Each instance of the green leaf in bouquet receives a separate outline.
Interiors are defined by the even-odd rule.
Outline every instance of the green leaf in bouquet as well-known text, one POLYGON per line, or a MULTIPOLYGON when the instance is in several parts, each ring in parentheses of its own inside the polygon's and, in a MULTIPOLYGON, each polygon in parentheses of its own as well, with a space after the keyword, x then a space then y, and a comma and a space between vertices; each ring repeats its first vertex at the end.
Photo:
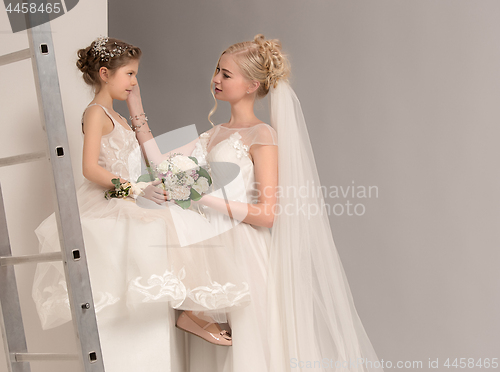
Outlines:
POLYGON ((146 167, 146 169, 151 178, 151 180, 154 180, 156 177, 156 167, 153 163, 152 165, 146 167))
POLYGON ((190 204, 191 204, 191 200, 175 200, 175 203, 181 207, 181 208, 185 209, 189 208, 190 204))
POLYGON ((190 196, 190 200, 191 199, 195 201, 199 201, 197 200, 201 199, 201 194, 200 194, 193 188, 191 188, 190 196))
POLYGON ((198 165, 198 161, 196 157, 189 156, 187 157, 193 161, 198 165))
POLYGON ((139 182, 147 182, 154 181, 152 174, 147 173, 149 174, 144 174, 140 176, 137 180, 137 184, 139 182))
POLYGON ((205 168, 200 167, 199 171, 198 172, 199 175, 204 177, 207 178, 209 186, 212 184, 212 180, 208 172, 205 168))

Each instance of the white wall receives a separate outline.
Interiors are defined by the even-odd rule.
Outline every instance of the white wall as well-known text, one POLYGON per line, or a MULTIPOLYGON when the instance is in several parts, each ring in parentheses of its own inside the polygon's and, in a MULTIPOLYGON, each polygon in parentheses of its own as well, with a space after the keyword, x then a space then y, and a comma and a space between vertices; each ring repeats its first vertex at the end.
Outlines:
MULTIPOLYGON (((84 0, 68 13, 52 21, 51 25, 71 154, 76 185, 80 184, 82 180, 81 164, 82 142, 80 118, 84 108, 92 98, 90 93, 75 65, 77 50, 90 44, 93 39, 100 35, 107 35, 107 1, 99 0, 84 0)), ((10 240, 15 255, 38 253, 38 244, 34 230, 44 219, 53 212, 53 192, 50 187, 50 170, 48 161, 44 160, 15 166, 0 168, 0 181, 6 208, 10 240)), ((38 109, 31 65, 31 61, 27 60, 18 63, 0 67, 0 157, 6 157, 45 149, 44 136, 38 116, 38 109)), ((35 268, 34 264, 16 268, 20 298, 28 341, 28 347, 31 352, 76 352, 76 344, 74 339, 72 325, 68 324, 48 331, 42 331, 31 295, 31 287, 35 268)), ((12 34, 6 12, 0 6, 0 34, 1 56, 28 47, 28 40, 26 31, 12 34)), ((77 371, 77 364, 67 362, 49 363, 32 364, 32 372, 60 372, 77 371)), ((0 371, 7 371, 3 347, 3 340, 0 339, 2 353, 0 355, 0 371)))

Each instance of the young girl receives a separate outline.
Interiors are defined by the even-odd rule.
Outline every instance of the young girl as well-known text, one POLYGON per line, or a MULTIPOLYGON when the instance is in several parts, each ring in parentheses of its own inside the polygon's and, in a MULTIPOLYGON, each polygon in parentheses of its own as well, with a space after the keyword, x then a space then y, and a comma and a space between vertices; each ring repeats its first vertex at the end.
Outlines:
MULTIPOLYGON (((227 123, 217 125, 201 136, 207 139, 206 158, 211 167, 214 185, 224 186, 225 168, 214 168, 214 164, 223 162, 237 164, 247 187, 232 192, 226 199, 210 194, 205 195, 197 202, 213 225, 225 222, 232 215, 244 216, 238 225, 221 235, 226 245, 234 248, 237 262, 242 268, 251 291, 251 304, 229 314, 233 340, 232 348, 222 350, 190 337, 190 370, 209 372, 277 372, 313 369, 319 371, 381 371, 380 364, 355 310, 348 284, 333 241, 322 195, 315 190, 320 185, 309 137, 298 99, 288 83, 289 65, 278 40, 266 40, 263 35, 257 35, 254 40, 235 44, 226 49, 219 58, 210 88, 217 103, 209 116, 215 111, 218 101, 227 101, 231 106, 231 117, 227 123), (266 96, 270 91, 271 126, 262 122, 254 114, 255 100, 266 96)), ((133 116, 142 113, 142 106, 134 90, 127 101, 133 116)), ((136 135, 140 143, 147 142, 151 136, 147 131, 136 135)), ((146 122, 142 128, 148 129, 146 122)))
MULTIPOLYGON (((77 64, 86 82, 94 88, 95 96, 83 114, 82 129, 84 134, 83 161, 84 182, 77 192, 82 227, 105 367, 107 371, 154 371, 180 370, 183 363, 182 343, 183 332, 171 331, 174 321, 172 308, 190 311, 182 319, 183 328, 217 345, 231 346, 231 335, 211 320, 225 321, 225 313, 248 303, 250 298, 248 287, 235 264, 232 251, 227 249, 216 235, 210 235, 212 227, 205 217, 191 210, 185 210, 172 203, 162 208, 142 208, 135 202, 145 198, 157 205, 165 202, 167 194, 154 183, 136 183, 141 171, 140 148, 135 136, 150 130, 128 125, 126 119, 113 110, 113 100, 126 100, 136 85, 141 49, 113 38, 98 38, 89 47, 79 50, 77 64), (131 195, 125 198, 105 199, 105 191, 114 188, 112 179, 132 183, 131 195), (194 239, 191 245, 180 244, 180 238, 188 236, 212 237, 206 240, 194 239), (198 319, 196 313, 205 320, 198 319)), ((33 289, 33 295, 44 330, 71 320, 64 271, 61 263, 38 264, 33 289)), ((54 213, 36 229, 42 253, 60 250, 56 221, 54 213)))

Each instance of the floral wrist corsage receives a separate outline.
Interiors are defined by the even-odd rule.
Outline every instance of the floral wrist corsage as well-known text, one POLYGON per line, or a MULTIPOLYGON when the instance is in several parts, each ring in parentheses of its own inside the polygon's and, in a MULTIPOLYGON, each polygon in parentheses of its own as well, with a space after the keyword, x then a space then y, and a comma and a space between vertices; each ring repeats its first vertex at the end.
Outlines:
POLYGON ((114 189, 110 189, 106 191, 104 196, 106 199, 115 198, 124 198, 129 197, 135 199, 139 196, 144 196, 144 190, 150 183, 142 182, 137 183, 129 182, 121 183, 119 177, 111 180, 115 187, 114 189))

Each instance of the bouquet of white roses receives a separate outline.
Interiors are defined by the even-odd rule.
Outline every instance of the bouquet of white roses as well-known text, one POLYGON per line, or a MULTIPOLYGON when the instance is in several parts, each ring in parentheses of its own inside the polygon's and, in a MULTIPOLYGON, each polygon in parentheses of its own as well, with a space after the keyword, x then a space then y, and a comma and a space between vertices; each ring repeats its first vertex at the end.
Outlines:
POLYGON ((184 209, 189 208, 192 199, 196 201, 200 199, 203 193, 207 191, 212 183, 208 170, 198 165, 198 160, 194 157, 174 153, 158 165, 154 165, 148 168, 149 174, 141 176, 137 182, 144 181, 159 180, 163 182, 158 186, 167 191, 168 200, 172 200, 184 209))

